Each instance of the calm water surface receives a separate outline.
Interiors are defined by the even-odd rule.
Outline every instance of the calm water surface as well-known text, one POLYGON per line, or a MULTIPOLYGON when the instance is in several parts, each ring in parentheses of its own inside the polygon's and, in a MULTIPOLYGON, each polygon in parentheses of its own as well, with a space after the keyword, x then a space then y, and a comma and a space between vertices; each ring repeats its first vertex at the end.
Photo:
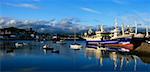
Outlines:
POLYGON ((41 42, 29 41, 0 41, 0 49, 1 47, 0 54, 0 70, 3 71, 19 71, 17 72, 26 71, 69 71, 150 71, 150 57, 139 57, 135 55, 131 54, 126 54, 114 52, 109 52, 97 50, 98 49, 86 48, 86 46, 85 41, 76 41, 79 43, 83 45, 84 47, 80 50, 73 50, 69 48, 69 45, 74 42, 72 41, 66 41, 66 44, 57 44, 50 41, 46 41, 42 43, 41 42), (50 51, 46 51, 42 49, 42 46, 46 44, 50 44, 48 45, 52 47, 56 50, 58 50, 61 52, 59 53, 53 53, 50 51), (15 42, 23 42, 27 43, 27 45, 22 47, 15 47, 15 42))

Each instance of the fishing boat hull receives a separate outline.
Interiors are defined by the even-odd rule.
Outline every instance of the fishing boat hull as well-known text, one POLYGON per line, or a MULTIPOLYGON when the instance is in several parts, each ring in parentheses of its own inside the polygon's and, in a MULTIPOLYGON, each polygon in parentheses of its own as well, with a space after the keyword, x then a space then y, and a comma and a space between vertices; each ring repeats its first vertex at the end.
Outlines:
POLYGON ((111 40, 115 39, 126 38, 132 38, 132 35, 128 34, 130 35, 123 35, 115 37, 112 37, 111 40))
POLYGON ((98 49, 102 50, 109 51, 122 52, 130 52, 130 50, 128 49, 123 48, 119 48, 107 47, 103 47, 105 48, 96 46, 89 45, 87 46, 86 47, 90 49, 90 48, 93 49, 98 49))
POLYGON ((89 41, 85 44, 89 45, 93 45, 106 44, 118 44, 119 42, 119 41, 107 40, 103 41, 89 41))
POLYGON ((124 48, 129 50, 133 50, 134 49, 134 45, 132 44, 107 44, 104 46, 113 47, 124 48))
POLYGON ((101 37, 86 37, 82 38, 84 39, 88 42, 89 41, 101 41, 101 37))
POLYGON ((97 41, 89 41, 85 44, 90 45, 98 45, 111 44, 121 44, 119 43, 123 44, 124 42, 124 44, 132 42, 131 41, 131 39, 121 39, 117 40, 109 40, 97 41))
POLYGON ((86 41, 88 45, 89 44, 99 44, 97 43, 104 44, 119 44, 121 42, 131 42, 132 39, 130 38, 118 38, 120 39, 110 40, 100 40, 90 41, 86 41))

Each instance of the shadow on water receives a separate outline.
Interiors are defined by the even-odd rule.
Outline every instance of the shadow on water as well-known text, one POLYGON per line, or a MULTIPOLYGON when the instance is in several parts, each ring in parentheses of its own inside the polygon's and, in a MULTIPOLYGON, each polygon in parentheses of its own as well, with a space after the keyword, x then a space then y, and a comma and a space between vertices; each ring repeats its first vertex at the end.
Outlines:
POLYGON ((142 43, 146 41, 145 40, 144 38, 132 38, 131 42, 130 43, 134 45, 134 49, 135 49, 140 46, 141 46, 142 43))
POLYGON ((32 52, 33 48, 34 48, 37 46, 33 43, 35 42, 29 41, 0 41, 0 46, 1 54, 6 55, 4 54, 9 54, 14 55, 16 53, 21 54, 27 52, 28 53, 32 52), (26 45, 18 46, 16 46, 16 43, 26 43, 26 45))
POLYGON ((139 56, 144 63, 150 64, 150 55, 149 57, 145 56, 139 56))

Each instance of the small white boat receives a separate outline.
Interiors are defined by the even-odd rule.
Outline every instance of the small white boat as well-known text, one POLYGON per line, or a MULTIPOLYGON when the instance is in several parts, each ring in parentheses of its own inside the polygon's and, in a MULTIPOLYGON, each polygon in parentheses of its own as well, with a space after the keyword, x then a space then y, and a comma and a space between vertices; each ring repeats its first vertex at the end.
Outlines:
POLYGON ((82 48, 82 45, 75 43, 73 44, 71 44, 70 47, 71 49, 78 50, 82 48))
POLYGON ((24 43, 17 43, 19 42, 15 43, 16 48, 17 47, 20 47, 28 44, 24 43))

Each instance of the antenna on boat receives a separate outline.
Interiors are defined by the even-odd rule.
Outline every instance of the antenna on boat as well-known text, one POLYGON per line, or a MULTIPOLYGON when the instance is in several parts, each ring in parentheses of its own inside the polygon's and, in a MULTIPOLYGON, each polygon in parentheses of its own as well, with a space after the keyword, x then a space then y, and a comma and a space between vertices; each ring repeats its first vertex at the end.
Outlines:
POLYGON ((76 41, 76 33, 74 28, 74 44, 76 41))
POLYGON ((93 33, 92 28, 89 28, 88 33, 89 35, 93 33))
POLYGON ((124 24, 122 24, 122 35, 125 35, 124 28, 124 24))

